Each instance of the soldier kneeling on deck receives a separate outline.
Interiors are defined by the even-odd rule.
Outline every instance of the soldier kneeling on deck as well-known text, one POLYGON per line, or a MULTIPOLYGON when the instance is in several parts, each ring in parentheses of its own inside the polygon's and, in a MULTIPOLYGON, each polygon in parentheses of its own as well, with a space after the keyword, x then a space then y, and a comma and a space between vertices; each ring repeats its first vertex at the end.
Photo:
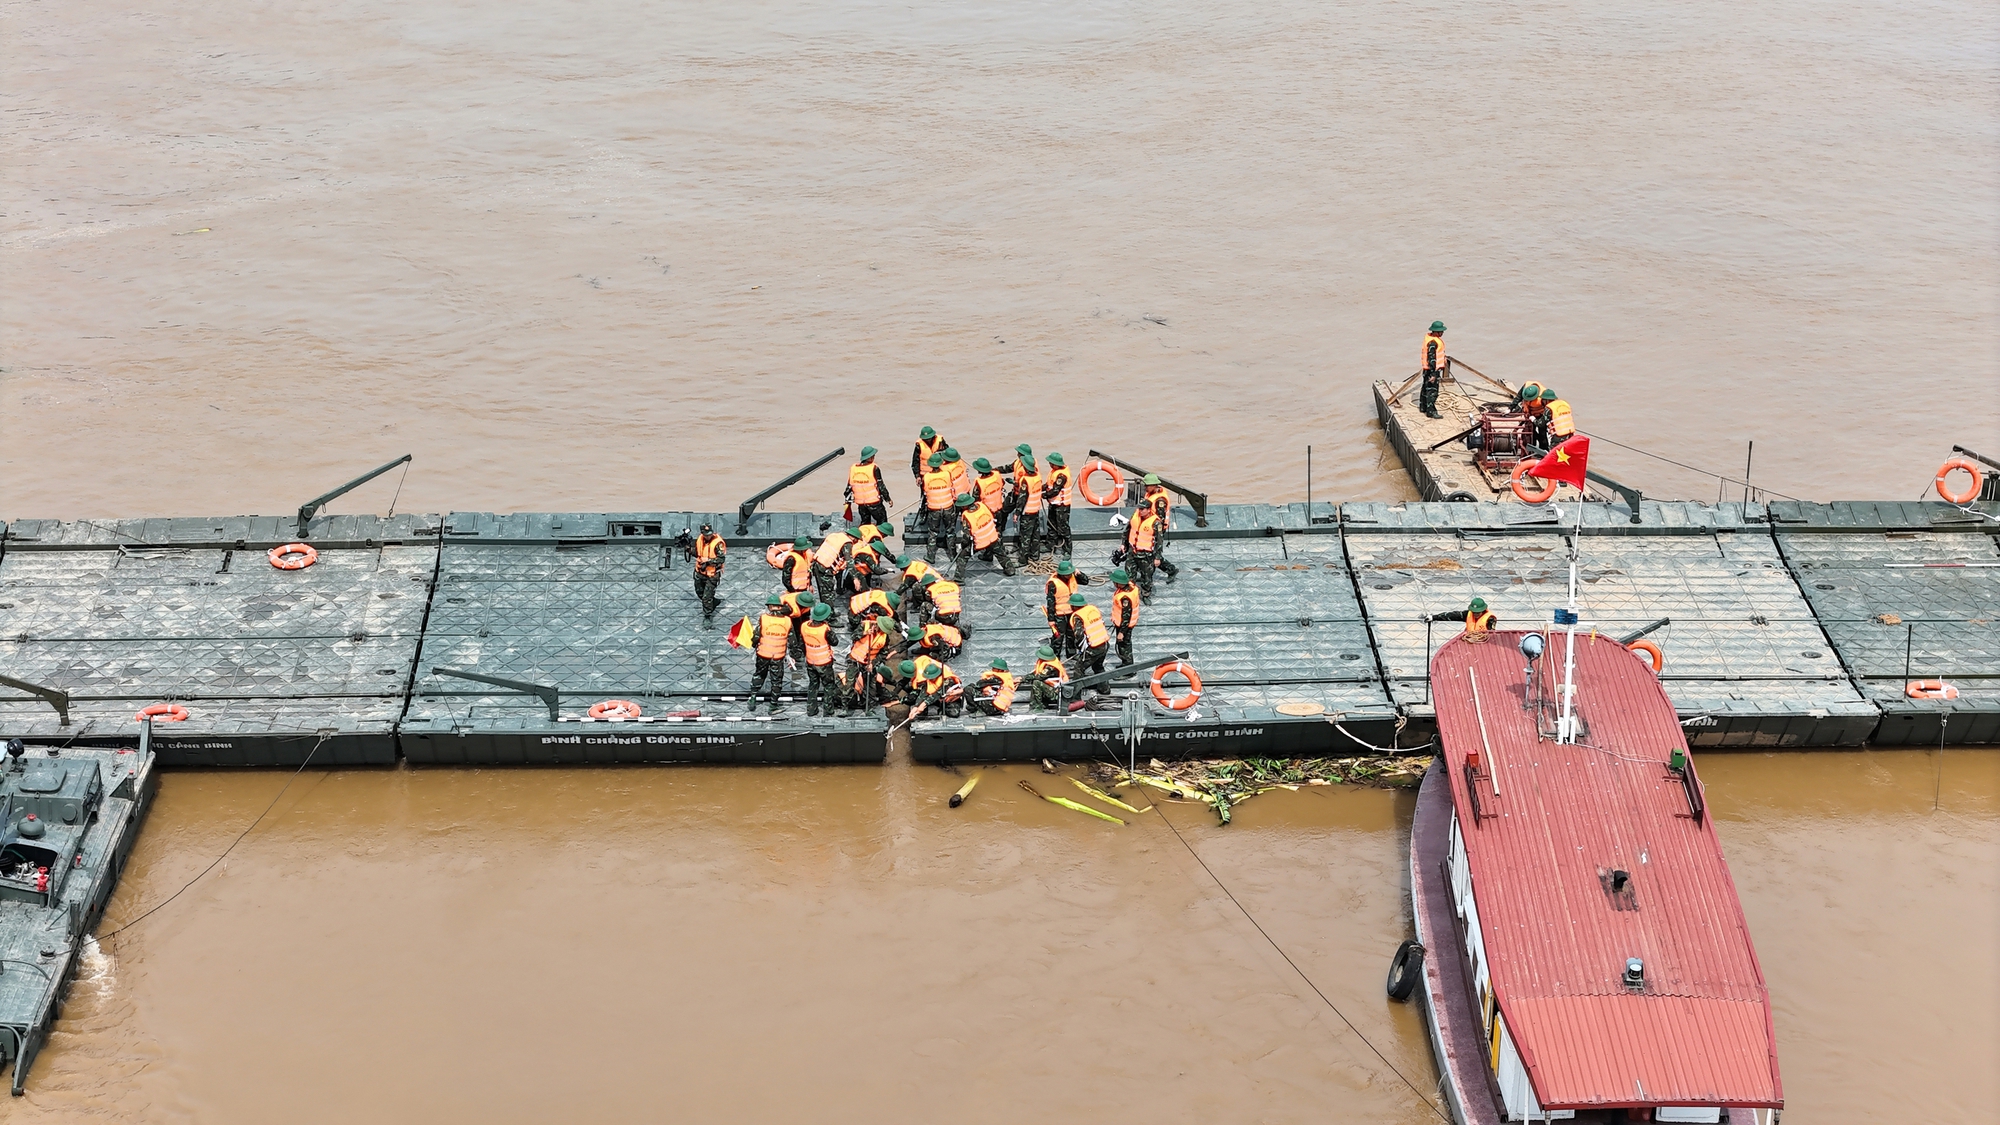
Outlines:
POLYGON ((1486 601, 1481 597, 1474 597, 1465 611, 1452 610, 1426 616, 1421 619, 1428 622, 1448 621, 1463 618, 1465 629, 1464 635, 1467 642, 1482 643, 1486 641, 1490 632, 1495 626, 1497 618, 1488 608, 1486 601))
POLYGON ((975 685, 977 696, 974 702, 977 710, 986 715, 1003 716, 1008 713, 1016 692, 1016 677, 1011 674, 1005 661, 997 658, 989 665, 989 670, 980 676, 975 685))
POLYGON ((1060 685, 1068 681, 1067 671, 1053 647, 1043 646, 1037 650, 1037 659, 1031 672, 1024 682, 1029 688, 1031 709, 1036 711, 1058 709, 1062 706, 1060 685))

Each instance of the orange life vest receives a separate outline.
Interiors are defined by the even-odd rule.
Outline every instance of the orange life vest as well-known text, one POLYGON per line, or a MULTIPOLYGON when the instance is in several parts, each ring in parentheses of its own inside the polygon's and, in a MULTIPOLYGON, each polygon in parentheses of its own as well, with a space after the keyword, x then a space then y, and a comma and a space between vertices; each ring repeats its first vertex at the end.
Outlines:
POLYGON ((928 440, 919 438, 916 443, 919 466, 927 466, 929 457, 936 454, 941 454, 948 444, 941 435, 928 440))
POLYGON ((809 617, 811 610, 800 602, 805 591, 795 591, 781 595, 781 603, 790 617, 795 620, 802 618, 809 617))
POLYGON ((985 673, 980 680, 981 698, 991 701, 996 710, 1005 711, 1009 709, 1016 693, 1017 678, 1009 672, 993 669, 985 673))
POLYGON ((1145 488, 1142 502, 1151 507, 1157 512, 1163 524, 1170 520, 1171 504, 1170 494, 1164 485, 1152 485, 1145 488))
POLYGON ((956 493, 949 472, 943 468, 933 469, 927 468, 922 477, 926 509, 932 511, 942 511, 952 508, 956 493))
POLYGON ((962 612, 959 584, 949 579, 941 579, 929 587, 927 593, 936 609, 940 613, 956 614, 962 612))
POLYGON ((849 658, 859 664, 871 664, 877 659, 887 643, 887 635, 876 628, 864 631, 850 646, 849 658))
POLYGON ((787 573, 787 585, 789 589, 800 592, 811 588, 811 568, 813 557, 811 551, 802 551, 795 548, 784 556, 782 561, 787 573))
POLYGON ((865 523, 859 526, 858 541, 863 544, 872 544, 885 538, 885 534, 880 529, 879 525, 871 523, 865 523))
POLYGON ((1087 604, 1075 609, 1071 615, 1073 629, 1081 628, 1089 647, 1096 647, 1108 644, 1109 636, 1100 611, 1093 605, 1087 604))
POLYGON ((1445 368, 1447 359, 1444 341, 1441 334, 1427 334, 1424 342, 1422 368, 1427 371, 1445 368))
POLYGON ((914 559, 904 568, 903 573, 906 580, 920 584, 925 575, 935 572, 924 559, 914 559))
POLYGON ((988 512, 997 514, 1003 506, 1004 486, 1004 479, 997 471, 980 475, 976 480, 977 496, 980 503, 988 512))
POLYGON ((1123 628, 1129 628, 1136 625, 1141 603, 1141 593, 1134 585, 1129 585, 1115 587, 1113 598, 1114 611, 1113 622, 1123 628))
POLYGON ((801 627, 800 633, 804 645, 807 664, 815 666, 829 666, 833 662, 834 654, 830 636, 832 626, 828 623, 818 622, 809 622, 801 627))
POLYGON ((1073 497, 1073 473, 1065 466, 1051 468, 1047 475, 1047 483, 1045 490, 1055 490, 1055 494, 1048 498, 1048 503, 1054 506, 1068 507, 1072 505, 1073 497))
POLYGON ((1017 461, 1015 479, 1016 495, 1020 502, 1022 514, 1039 514, 1043 504, 1042 490, 1046 482, 1046 478, 1044 474, 1027 472, 1017 461))
POLYGON ((1127 544, 1134 552, 1149 553, 1155 548, 1155 533, 1159 518, 1157 512, 1149 505, 1143 505, 1134 512, 1129 525, 1126 538, 1127 544))
POLYGON ((1467 634, 1484 634, 1492 628, 1496 619, 1495 614, 1491 610, 1475 612, 1469 610, 1465 619, 1465 629, 1467 634))
POLYGON ((857 504, 874 504, 880 502, 881 496, 877 486, 878 470, 873 461, 854 464, 850 469, 850 486, 852 498, 857 504))
POLYGON ((827 535, 815 554, 815 560, 822 566, 835 571, 843 569, 842 553, 844 548, 855 540, 843 531, 836 531, 827 535))
POLYGON ((961 460, 955 461, 947 461, 943 463, 944 470, 949 474, 953 495, 971 494, 974 490, 969 469, 965 461, 961 460))
POLYGON ((857 616, 872 612, 888 615, 892 610, 884 591, 870 589, 853 595, 850 599, 850 614, 857 616))
POLYGON ((1552 438, 1566 438, 1574 435, 1575 429, 1571 408, 1565 400, 1555 399, 1546 404, 1549 415, 1549 431, 1552 438))
POLYGON ((694 545, 698 572, 704 575, 715 575, 721 573, 727 548, 726 541, 722 536, 711 533, 697 537, 694 545))
POLYGON ((925 627, 922 636, 923 642, 928 645, 935 639, 943 641, 945 645, 956 647, 963 646, 963 637, 960 630, 947 625, 933 623, 925 627))
POLYGON ((769 659, 783 658, 786 654, 792 622, 789 617, 779 614, 764 613, 759 619, 759 637, 755 652, 758 657, 769 659))
POLYGON ((1053 627, 1055 618, 1068 612, 1069 598, 1079 589, 1079 582, 1076 576, 1065 578, 1060 575, 1051 575, 1046 583, 1047 603, 1044 608, 1045 616, 1049 616, 1053 627))
POLYGON ((975 504, 962 511, 961 517, 972 537, 975 549, 983 550, 997 542, 999 535, 993 513, 983 505, 975 504))
POLYGON ((1067 675, 1066 668, 1059 659, 1045 659, 1037 658, 1032 673, 1050 683, 1062 683, 1067 682, 1067 675))

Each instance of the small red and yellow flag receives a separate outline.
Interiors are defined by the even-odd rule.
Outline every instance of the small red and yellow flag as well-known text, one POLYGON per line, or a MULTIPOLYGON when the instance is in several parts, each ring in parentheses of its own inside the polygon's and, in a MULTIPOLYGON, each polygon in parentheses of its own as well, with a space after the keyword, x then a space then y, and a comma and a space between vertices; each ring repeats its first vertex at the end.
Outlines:
POLYGON ((731 646, 749 649, 755 626, 751 618, 746 616, 729 629, 726 639, 731 646))

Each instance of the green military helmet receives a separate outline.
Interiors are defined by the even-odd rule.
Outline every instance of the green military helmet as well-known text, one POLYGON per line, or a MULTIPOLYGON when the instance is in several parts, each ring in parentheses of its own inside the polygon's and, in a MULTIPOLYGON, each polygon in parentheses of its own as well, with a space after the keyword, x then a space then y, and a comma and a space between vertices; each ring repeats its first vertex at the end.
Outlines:
POLYGON ((1050 464, 1059 467, 1065 467, 1065 462, 1063 456, 1060 452, 1052 452, 1046 457, 1050 464))
POLYGON ((934 469, 943 467, 944 459, 942 453, 933 453, 928 457, 927 462, 928 466, 934 469))
POLYGON ((1032 447, 1027 443, 1019 443, 1015 448, 1017 454, 1025 458, 1032 458, 1032 447))
POLYGON ((892 609, 899 607, 902 600, 900 594, 892 591, 885 594, 885 597, 892 609))
POLYGON ((1447 328, 1441 320, 1435 320, 1430 327, 1430 332, 1435 333, 1443 333, 1447 328))
POLYGON ((925 588, 941 580, 938 572, 932 571, 924 576, 921 583, 925 588))
POLYGON ((906 628, 905 634, 906 639, 913 641, 921 640, 923 636, 923 628, 917 625, 911 625, 906 628))
POLYGON ((959 494, 954 501, 955 505, 960 508, 968 508, 975 503, 974 497, 970 494, 959 494))
POLYGON ((887 522, 883 522, 875 526, 882 536, 887 536, 895 534, 893 525, 887 522))
POLYGON ((1087 599, 1081 592, 1071 594, 1069 604, 1073 607, 1081 607, 1087 604, 1087 599))
POLYGON ((1056 654, 1053 648, 1046 645, 1038 648, 1036 656, 1040 659, 1045 660, 1051 660, 1055 659, 1056 654))
POLYGON ((828 620, 832 614, 832 607, 826 604, 818 604, 813 607, 811 616, 813 621, 818 622, 828 620))
POLYGON ((931 440, 936 438, 936 432, 933 427, 926 425, 921 428, 920 433, 920 438, 924 440, 931 440))
POLYGON ((800 592, 798 595, 798 601, 801 607, 808 608, 814 606, 817 602, 815 595, 809 592, 800 592))
POLYGON ((775 593, 768 596, 765 603, 769 607, 782 607, 783 600, 781 595, 775 593))
POLYGON ((982 457, 974 460, 973 465, 976 470, 981 473, 988 473, 992 471, 992 467, 989 459, 982 457))
POLYGON ((793 545, 796 549, 803 550, 807 550, 811 549, 812 545, 811 541, 808 537, 801 535, 795 539, 793 545))
POLYGON ((959 452, 953 447, 947 447, 943 452, 943 457, 946 462, 957 462, 961 460, 959 452))
POLYGON ((1558 396, 1554 390, 1549 388, 1544 388, 1539 395, 1540 401, 1547 402, 1551 402, 1556 400, 1558 396))
POLYGON ((1032 473, 1037 472, 1037 467, 1035 459, 1031 454, 1021 454, 1020 461, 1023 467, 1027 472, 1032 473))
POLYGON ((916 671, 914 661, 908 660, 903 660, 898 667, 900 672, 905 675, 913 675, 916 671))
POLYGON ((1116 568, 1111 571, 1109 576, 1114 583, 1122 585, 1128 583, 1130 579, 1127 571, 1122 568, 1116 568))
POLYGON ((1517 396, 1520 401, 1538 399, 1542 388, 1538 383, 1528 382, 1522 386, 1517 396))
POLYGON ((1142 479, 1142 483, 1149 486, 1156 486, 1161 484, 1161 478, 1155 473, 1146 473, 1142 479))
POLYGON ((911 559, 906 555, 897 555, 894 561, 898 567, 906 568, 911 565, 911 559))
POLYGON ((990 667, 991 670, 1005 672, 1009 670, 1007 662, 1003 659, 996 659, 991 662, 990 667))
POLYGON ((860 526, 851 525, 845 529, 845 533, 851 538, 859 538, 861 531, 860 526))
POLYGON ((861 451, 860 458, 864 462, 875 457, 878 451, 874 446, 864 446, 861 451))
POLYGON ((1056 573, 1060 576, 1069 576, 1075 573, 1074 563, 1068 559, 1064 559, 1057 564, 1056 573))
POLYGON ((1483 597, 1474 597, 1471 601, 1470 606, 1471 610, 1478 612, 1484 612, 1489 608, 1483 597))

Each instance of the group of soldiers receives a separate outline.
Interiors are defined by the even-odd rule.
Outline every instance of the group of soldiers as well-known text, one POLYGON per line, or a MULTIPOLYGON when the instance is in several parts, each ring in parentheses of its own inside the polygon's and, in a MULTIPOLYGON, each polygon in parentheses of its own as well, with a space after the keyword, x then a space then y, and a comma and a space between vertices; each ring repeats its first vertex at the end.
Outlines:
MULTIPOLYGON (((779 572, 781 589, 769 595, 760 613, 737 624, 731 640, 752 650, 751 708, 762 691, 776 714, 789 665, 804 669, 808 716, 866 714, 878 703, 902 702, 912 718, 963 715, 968 704, 978 713, 1004 716, 1023 693, 1036 711, 1060 706, 1061 686, 1075 676, 1102 672, 1113 644, 1123 665, 1133 663, 1133 636, 1143 606, 1153 601, 1156 573, 1173 582, 1179 569, 1163 556, 1172 503, 1158 476, 1148 473, 1109 576, 1112 589, 1110 620, 1080 589, 1092 580, 1073 565, 1070 512, 1078 483, 1060 453, 1050 453, 1043 468, 1027 443, 1017 446, 1014 462, 998 471, 984 457, 967 463, 928 425, 913 448, 911 469, 922 496, 923 558, 908 536, 904 555, 891 552, 890 494, 872 447, 865 447, 847 475, 848 524, 817 543, 806 537, 771 547, 765 558, 779 572), (1044 611, 1050 633, 1024 676, 997 658, 969 686, 947 661, 960 655, 972 631, 965 619, 963 580, 974 557, 1014 576, 1017 571, 1003 534, 1014 523, 1021 565, 1048 556, 1056 563, 1046 582, 1044 611), (935 566, 941 542, 950 558, 949 572, 935 566), (836 669, 836 648, 845 640, 845 665, 836 669), (845 616, 845 637, 835 633, 845 616)), ((684 545, 706 622, 714 618, 727 551, 724 538, 703 523, 700 534, 684 545)))
MULTIPOLYGON (((1525 415, 1533 429, 1531 441, 1534 449, 1545 452, 1575 434, 1576 429, 1571 406, 1551 389, 1529 381, 1515 395, 1514 408, 1525 415)), ((1422 344, 1420 376, 1422 380, 1419 401, 1420 410, 1430 418, 1442 418, 1437 403, 1443 379, 1450 374, 1452 360, 1446 351, 1444 336, 1446 328, 1442 321, 1433 321, 1422 344)))

